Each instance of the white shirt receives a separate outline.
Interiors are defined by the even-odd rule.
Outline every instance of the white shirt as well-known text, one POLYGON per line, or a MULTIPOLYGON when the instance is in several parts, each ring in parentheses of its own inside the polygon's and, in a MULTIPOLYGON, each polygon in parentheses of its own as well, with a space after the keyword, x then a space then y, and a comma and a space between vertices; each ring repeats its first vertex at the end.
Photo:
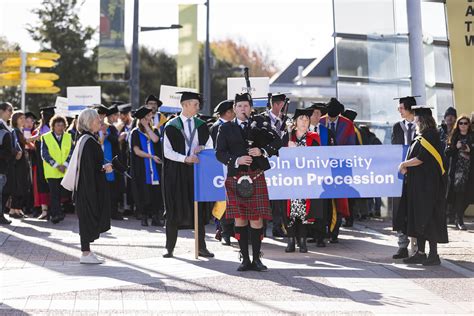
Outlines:
MULTIPOLYGON (((175 161, 184 163, 187 156, 177 152, 173 150, 172 146, 165 132, 164 139, 164 155, 167 159, 175 161)), ((188 118, 182 114, 178 117, 182 120, 183 124, 184 133, 188 139, 191 137, 191 133, 195 126, 193 116, 192 118, 188 118), (188 120, 191 119, 191 131, 189 130, 188 125, 188 120)), ((199 146, 198 132, 196 131, 193 138, 191 142, 191 155, 193 155, 195 148, 199 146)), ((210 136, 205 145, 205 149, 213 149, 213 142, 210 136)), ((185 152, 188 152, 190 148, 187 142, 185 140, 185 152)))
POLYGON ((272 113, 274 112, 268 111, 269 113, 270 118, 271 116, 271 125, 274 130, 276 127, 275 125, 278 120, 280 123, 280 129, 282 123, 281 119, 274 114, 272 113))
POLYGON ((317 125, 310 125, 310 126, 309 130, 314 132, 318 132, 316 133, 320 134, 320 123, 315 124, 317 125))
MULTIPOLYGON (((409 127, 408 124, 410 123, 413 125, 411 126, 412 132, 412 141, 415 138, 416 128, 414 121, 410 122, 406 120, 403 121, 408 132, 409 127)), ((411 145, 408 142, 407 134, 408 133, 404 131, 404 141, 405 145, 411 145)))

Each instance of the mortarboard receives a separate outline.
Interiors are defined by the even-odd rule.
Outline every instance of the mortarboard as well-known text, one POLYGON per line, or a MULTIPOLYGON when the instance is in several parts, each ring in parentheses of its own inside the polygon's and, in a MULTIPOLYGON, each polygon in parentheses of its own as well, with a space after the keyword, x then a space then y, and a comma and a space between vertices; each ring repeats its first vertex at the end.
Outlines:
POLYGON ((42 107, 40 107, 40 111, 42 112, 49 113, 53 115, 54 115, 56 107, 53 105, 46 105, 42 107))
POLYGON ((119 112, 118 107, 116 104, 111 105, 108 109, 107 117, 108 116, 115 114, 119 112))
POLYGON ((181 103, 188 100, 199 100, 197 101, 201 102, 202 95, 198 93, 187 91, 179 91, 181 92, 176 92, 177 94, 181 94, 180 103, 181 103))
POLYGON ((347 108, 341 115, 347 118, 353 122, 355 122, 354 121, 358 114, 355 110, 347 108))
POLYGON ((155 95, 151 94, 150 95, 149 94, 145 100, 145 104, 146 104, 150 101, 156 101, 158 105, 159 108, 163 103, 159 100, 155 95))
POLYGON ((136 110, 133 114, 133 117, 138 119, 142 119, 148 114, 152 111, 152 110, 145 107, 146 106, 142 106, 136 110))
POLYGON ((285 93, 275 93, 277 94, 272 94, 271 99, 272 103, 273 102, 285 101, 287 97, 285 93))
POLYGON ((393 99, 395 100, 399 100, 400 105, 401 104, 404 104, 406 110, 411 110, 413 105, 414 106, 417 105, 416 99, 414 98, 421 96, 417 95, 419 96, 408 96, 396 98, 393 99))
POLYGON ((25 118, 31 118, 36 121, 37 119, 37 117, 34 113, 30 112, 26 112, 25 114, 25 118))
POLYGON ((308 118, 312 116, 314 110, 312 109, 296 109, 293 117, 293 121, 297 121, 296 120, 298 117, 303 115, 308 116, 308 118))
POLYGON ((326 104, 322 103, 312 103, 312 105, 305 109, 312 110, 320 110, 321 114, 324 115, 327 113, 327 108, 326 104))
POLYGON ((120 105, 117 107, 120 113, 122 114, 126 114, 130 112, 131 112, 132 108, 132 105, 129 103, 120 105))
POLYGON ((344 112, 344 105, 343 105, 335 98, 331 98, 326 107, 330 117, 335 117, 344 112))
POLYGON ((99 115, 108 115, 109 110, 105 105, 101 104, 96 104, 91 107, 97 111, 99 115))
POLYGON ((432 109, 435 108, 430 106, 424 105, 416 105, 411 107, 411 110, 413 110, 415 116, 432 116, 432 109))

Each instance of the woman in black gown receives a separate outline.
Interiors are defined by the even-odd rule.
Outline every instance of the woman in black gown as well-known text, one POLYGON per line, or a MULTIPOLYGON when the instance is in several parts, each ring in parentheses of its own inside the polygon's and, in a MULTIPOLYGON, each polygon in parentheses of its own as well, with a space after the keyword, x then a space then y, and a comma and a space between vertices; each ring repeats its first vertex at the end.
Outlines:
POLYGON ((82 255, 80 259, 80 263, 91 264, 99 264, 104 262, 103 259, 98 257, 90 251, 90 243, 99 238, 100 233, 107 232, 110 228, 110 201, 105 172, 112 172, 112 168, 111 164, 103 165, 104 158, 102 149, 96 137, 101 125, 100 119, 97 111, 90 109, 85 109, 79 116, 78 121, 79 142, 80 138, 86 138, 76 145, 76 150, 79 150, 80 159, 78 160, 79 170, 77 186, 74 195, 76 211, 79 221, 79 229, 81 244, 82 255))
POLYGON ((400 164, 399 170, 404 176, 403 190, 397 215, 395 221, 394 230, 402 231, 408 236, 417 238, 418 250, 414 255, 404 260, 407 264, 440 265, 440 259, 437 252, 437 243, 447 243, 448 239, 445 212, 445 201, 446 179, 444 156, 440 139, 430 108, 423 106, 414 106, 416 129, 418 135, 411 144, 405 161, 400 164), (430 251, 428 258, 425 253, 425 242, 429 241, 430 251))

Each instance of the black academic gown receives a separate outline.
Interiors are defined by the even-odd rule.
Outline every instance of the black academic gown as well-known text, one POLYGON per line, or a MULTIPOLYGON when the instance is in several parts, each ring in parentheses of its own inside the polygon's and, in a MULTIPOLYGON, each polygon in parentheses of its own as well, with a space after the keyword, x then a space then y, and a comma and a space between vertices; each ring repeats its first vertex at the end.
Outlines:
MULTIPOLYGON (((407 236, 424 238, 430 241, 441 243, 448 243, 445 207, 446 173, 443 177, 438 163, 432 155, 417 141, 413 141, 408 153, 407 160, 411 159, 416 157, 424 163, 416 167, 409 167, 404 179, 401 199, 395 221, 394 230, 404 232, 407 236)), ((438 132, 434 129, 430 129, 423 132, 422 135, 438 152, 444 160, 444 155, 438 132)))
MULTIPOLYGON (((138 156, 134 153, 133 148, 136 146, 141 149, 140 134, 138 126, 131 131, 130 139, 131 145, 130 144, 131 152, 130 158, 131 166, 131 170, 133 193, 135 198, 135 202, 139 211, 144 212, 145 205, 150 205, 155 199, 150 195, 151 191, 147 189, 146 184, 146 173, 144 159, 138 156)), ((162 159, 162 148, 161 141, 157 141, 159 142, 153 144, 155 155, 162 159)), ((161 165, 157 165, 158 173, 160 177, 160 183, 162 182, 161 175, 161 165)), ((157 129, 154 129, 154 133, 159 137, 159 133, 157 129)), ((155 207, 159 207, 157 204, 155 207)))
POLYGON ((106 180, 105 173, 102 168, 104 159, 102 148, 96 140, 92 139, 88 139, 84 145, 81 157, 79 178, 77 190, 75 193, 75 207, 79 222, 79 232, 81 237, 91 242, 99 238, 100 233, 110 230, 110 222, 111 210, 108 186, 106 184, 106 180))
MULTIPOLYGON (((167 223, 178 226, 178 229, 190 229, 194 227, 194 169, 193 165, 178 162, 164 158, 162 189, 164 198, 165 210, 165 215, 167 223)), ((165 127, 164 132, 168 138, 174 151, 184 155, 186 149, 184 137, 182 133, 183 125, 180 118, 176 117, 168 122, 165 127)), ((195 119, 197 130, 198 144, 204 147, 210 136, 209 130, 205 122, 199 119, 195 119)), ((199 203, 199 211, 204 220, 204 224, 207 224, 210 220, 213 203, 199 203)))

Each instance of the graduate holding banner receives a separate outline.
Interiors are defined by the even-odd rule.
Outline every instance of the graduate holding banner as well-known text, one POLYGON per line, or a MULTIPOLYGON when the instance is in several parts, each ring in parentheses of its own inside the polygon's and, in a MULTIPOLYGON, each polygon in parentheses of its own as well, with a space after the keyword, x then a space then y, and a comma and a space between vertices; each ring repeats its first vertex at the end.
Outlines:
MULTIPOLYGON (((199 163, 198 155, 203 149, 213 149, 213 143, 206 122, 195 117, 198 113, 202 95, 192 92, 180 92, 181 96, 180 101, 183 110, 180 115, 170 120, 166 125, 164 131, 164 150, 163 183, 166 223, 166 251, 162 256, 168 258, 172 257, 176 243, 179 229, 190 229, 194 227, 194 172, 193 165, 199 163)), ((201 206, 198 217, 198 249, 198 255, 204 257, 215 257, 212 253, 208 251, 205 241, 205 224, 209 222, 210 213, 201 206)))

